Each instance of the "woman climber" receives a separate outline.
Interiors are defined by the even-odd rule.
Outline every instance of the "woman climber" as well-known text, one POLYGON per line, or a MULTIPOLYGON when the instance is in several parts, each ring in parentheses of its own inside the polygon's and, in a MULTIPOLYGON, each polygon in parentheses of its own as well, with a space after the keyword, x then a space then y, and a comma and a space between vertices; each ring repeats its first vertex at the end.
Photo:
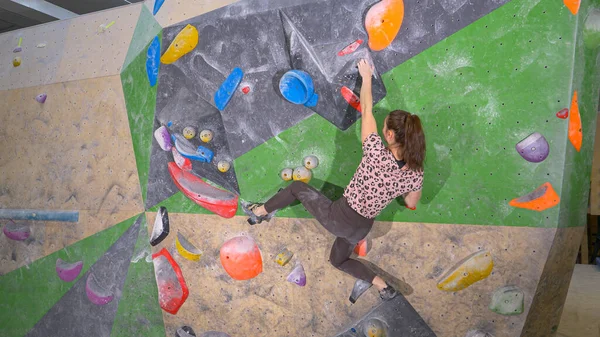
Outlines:
POLYGON ((363 155, 359 166, 340 199, 332 201, 309 185, 299 181, 295 181, 280 191, 264 204, 256 203, 247 205, 246 210, 252 216, 247 221, 252 224, 268 221, 276 210, 286 207, 297 200, 330 232, 336 236, 330 255, 330 261, 332 265, 362 281, 375 285, 382 299, 387 300, 394 298, 397 294, 395 289, 360 261, 350 258, 356 244, 367 236, 372 227, 375 217, 397 197, 402 196, 407 207, 414 210, 420 198, 423 179, 423 163, 425 156, 425 138, 419 116, 400 110, 393 111, 384 119, 383 134, 387 147, 377 133, 377 126, 372 110, 372 70, 367 60, 359 60, 358 67, 362 80, 360 103, 362 112, 361 133, 363 155))

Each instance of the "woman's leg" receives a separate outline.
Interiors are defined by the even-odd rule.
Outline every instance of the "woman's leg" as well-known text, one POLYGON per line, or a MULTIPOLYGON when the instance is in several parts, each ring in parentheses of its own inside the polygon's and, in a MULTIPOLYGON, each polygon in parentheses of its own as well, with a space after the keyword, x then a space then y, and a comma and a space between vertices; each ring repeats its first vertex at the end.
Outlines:
POLYGON ((345 239, 338 237, 334 242, 330 255, 330 261, 333 266, 342 271, 366 282, 375 284, 379 289, 379 286, 373 282, 376 277, 375 273, 360 261, 350 258, 355 246, 345 239))
POLYGON ((260 208, 254 213, 257 215, 261 215, 259 213, 263 207, 265 214, 287 207, 296 200, 300 201, 307 211, 313 215, 323 226, 327 228, 328 218, 332 201, 315 189, 307 184, 299 181, 295 181, 284 189, 280 191, 271 198, 260 208))

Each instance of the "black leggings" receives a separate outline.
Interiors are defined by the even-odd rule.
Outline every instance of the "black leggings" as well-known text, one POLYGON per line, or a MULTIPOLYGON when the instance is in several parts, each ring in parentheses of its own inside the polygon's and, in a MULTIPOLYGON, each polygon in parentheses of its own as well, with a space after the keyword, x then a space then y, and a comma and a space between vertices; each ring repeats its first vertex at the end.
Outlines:
POLYGON ((300 201, 305 208, 310 212, 323 227, 337 237, 333 245, 330 255, 330 261, 333 266, 359 279, 372 283, 376 274, 360 261, 350 258, 356 244, 368 234, 372 227, 374 220, 363 217, 351 208, 344 197, 333 202, 314 188, 300 181, 295 181, 286 188, 280 191, 265 203, 265 210, 270 213, 288 206, 296 200, 300 201))

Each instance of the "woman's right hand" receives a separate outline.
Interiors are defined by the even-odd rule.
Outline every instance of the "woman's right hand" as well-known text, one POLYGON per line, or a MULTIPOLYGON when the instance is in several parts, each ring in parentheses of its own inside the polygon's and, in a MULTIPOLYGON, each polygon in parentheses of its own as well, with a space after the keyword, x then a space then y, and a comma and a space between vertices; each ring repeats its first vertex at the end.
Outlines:
POLYGON ((358 67, 360 75, 364 78, 371 78, 373 70, 372 69, 369 63, 366 59, 361 59, 358 63, 358 67))

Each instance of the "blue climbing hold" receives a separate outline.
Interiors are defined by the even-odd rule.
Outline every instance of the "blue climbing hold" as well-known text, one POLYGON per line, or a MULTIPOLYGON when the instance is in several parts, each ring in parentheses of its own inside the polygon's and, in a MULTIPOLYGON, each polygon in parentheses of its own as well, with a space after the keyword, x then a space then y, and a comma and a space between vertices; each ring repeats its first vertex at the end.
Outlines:
POLYGON ((199 146, 197 147, 188 140, 183 136, 179 134, 172 134, 171 137, 173 141, 178 152, 184 157, 192 160, 209 163, 211 162, 214 156, 213 151, 203 146, 199 146))
POLYGON ((158 11, 159 11, 165 0, 155 0, 154 6, 153 9, 153 15, 156 15, 158 11))
POLYGON ((243 77, 243 71, 239 68, 234 68, 232 71, 222 84, 215 94, 214 99, 215 105, 220 111, 224 110, 227 105, 228 104, 240 83, 243 77))
POLYGON ((318 94, 315 93, 313 81, 309 74, 300 70, 290 70, 283 75, 279 83, 279 89, 284 98, 285 98, 292 103, 303 105, 307 107, 312 107, 316 106, 318 99, 318 94))
POLYGON ((157 82, 160 60, 160 43, 159 38, 160 37, 156 36, 148 47, 147 56, 146 66, 147 74, 151 87, 153 87, 157 82))

